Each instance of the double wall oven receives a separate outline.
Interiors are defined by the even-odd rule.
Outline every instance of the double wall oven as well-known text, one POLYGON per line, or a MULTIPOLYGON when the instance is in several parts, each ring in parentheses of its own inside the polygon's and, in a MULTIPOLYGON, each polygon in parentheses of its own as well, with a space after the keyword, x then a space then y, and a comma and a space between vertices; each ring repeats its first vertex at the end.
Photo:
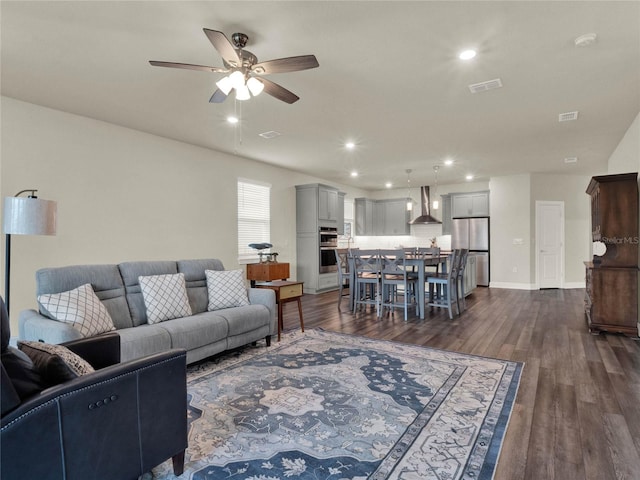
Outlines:
POLYGON ((319 273, 329 273, 337 271, 337 263, 334 250, 338 247, 338 235, 337 228, 333 227, 320 227, 319 232, 319 273))

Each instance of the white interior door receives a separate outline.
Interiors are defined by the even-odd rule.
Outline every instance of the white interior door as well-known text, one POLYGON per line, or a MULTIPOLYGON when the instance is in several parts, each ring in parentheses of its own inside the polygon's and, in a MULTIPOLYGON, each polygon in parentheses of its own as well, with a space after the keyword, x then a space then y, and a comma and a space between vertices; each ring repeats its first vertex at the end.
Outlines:
POLYGON ((562 288, 563 284, 564 242, 564 202, 556 201, 536 201, 536 247, 537 281, 539 288, 562 288))

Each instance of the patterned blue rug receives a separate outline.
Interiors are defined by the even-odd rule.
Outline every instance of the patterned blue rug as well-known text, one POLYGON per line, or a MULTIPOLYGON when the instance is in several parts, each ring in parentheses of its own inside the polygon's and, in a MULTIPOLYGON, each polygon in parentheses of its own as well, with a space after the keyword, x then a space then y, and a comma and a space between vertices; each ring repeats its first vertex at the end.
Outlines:
MULTIPOLYGON (((250 347, 189 369, 188 383, 190 431, 184 474, 180 478, 198 480, 282 480, 447 479, 492 479, 518 386, 522 364, 512 362, 317 330, 285 334, 282 342, 271 347, 250 347)), ((170 461, 153 470, 153 478, 173 479, 170 461)))

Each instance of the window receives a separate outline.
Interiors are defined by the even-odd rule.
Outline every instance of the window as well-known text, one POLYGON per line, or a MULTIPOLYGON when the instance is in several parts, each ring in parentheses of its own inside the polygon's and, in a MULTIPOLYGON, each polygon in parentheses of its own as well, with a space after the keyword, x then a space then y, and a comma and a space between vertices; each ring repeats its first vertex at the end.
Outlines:
POLYGON ((245 179, 238 179, 237 187, 238 193, 238 255, 240 263, 257 259, 257 251, 247 246, 252 243, 270 242, 270 190, 271 186, 267 184, 245 179))

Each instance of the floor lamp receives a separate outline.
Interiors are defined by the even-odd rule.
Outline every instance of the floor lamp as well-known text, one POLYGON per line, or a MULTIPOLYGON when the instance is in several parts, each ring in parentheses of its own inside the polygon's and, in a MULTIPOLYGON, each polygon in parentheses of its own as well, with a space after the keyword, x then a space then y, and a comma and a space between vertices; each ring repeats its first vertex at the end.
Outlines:
POLYGON ((6 235, 5 278, 5 302, 8 314, 10 303, 10 271, 11 249, 11 235, 56 235, 56 221, 57 203, 53 201, 38 199, 36 195, 37 190, 33 189, 19 191, 14 197, 5 197, 3 213, 3 231, 6 235), (25 193, 31 193, 26 197, 19 197, 25 193))

